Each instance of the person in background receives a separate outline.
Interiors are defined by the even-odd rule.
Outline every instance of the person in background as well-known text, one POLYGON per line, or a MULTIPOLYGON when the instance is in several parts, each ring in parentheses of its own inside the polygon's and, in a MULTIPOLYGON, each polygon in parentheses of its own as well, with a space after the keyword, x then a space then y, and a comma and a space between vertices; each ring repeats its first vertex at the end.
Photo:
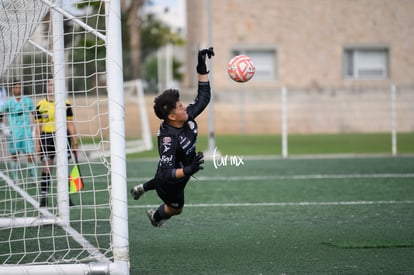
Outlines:
MULTIPOLYGON (((5 125, 4 122, 3 113, 0 113, 0 156, 4 157, 7 153, 7 147, 6 143, 8 142, 3 142, 3 139, 7 139, 6 138, 4 134, 5 125)), ((0 84, 0 107, 2 106, 7 99, 8 94, 7 91, 7 90, 4 84, 0 84)))
POLYGON ((6 126, 2 129, 7 139, 8 149, 11 156, 10 167, 11 174, 14 181, 18 181, 20 171, 19 166, 18 155, 19 153, 27 157, 27 166, 30 178, 32 182, 36 182, 37 176, 37 171, 34 154, 35 153, 32 132, 32 119, 34 111, 34 103, 30 97, 22 95, 22 87, 20 81, 14 81, 12 85, 12 96, 0 106, 0 112, 5 120, 6 126))
MULTIPOLYGON (((0 88, 0 109, 6 100, 7 100, 8 96, 6 87, 3 85, 1 85, 0 88)), ((3 119, 3 115, 4 114, 0 113, 0 134, 4 133, 3 132, 4 127, 5 127, 3 119)))
MULTIPOLYGON (((40 207, 47 207, 48 203, 48 198, 51 180, 52 168, 56 156, 55 139, 56 128, 55 121, 55 108, 54 85, 53 79, 50 79, 47 84, 47 97, 38 102, 36 107, 35 122, 37 122, 36 131, 36 152, 41 155, 42 165, 42 172, 40 182, 41 193, 40 202, 40 207)), ((77 134, 75 125, 73 121, 73 112, 71 104, 69 100, 66 100, 66 115, 68 139, 68 145, 73 151, 76 154, 78 146, 77 134)), ((71 198, 69 201, 70 205, 73 205, 71 198)), ((67 157, 71 157, 69 153, 67 157)))

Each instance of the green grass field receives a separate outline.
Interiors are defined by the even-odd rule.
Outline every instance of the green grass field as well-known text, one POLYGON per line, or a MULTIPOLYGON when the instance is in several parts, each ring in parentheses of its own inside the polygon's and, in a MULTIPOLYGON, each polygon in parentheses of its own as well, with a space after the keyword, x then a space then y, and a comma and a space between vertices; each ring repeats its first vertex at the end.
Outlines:
MULTIPOLYGON (((138 202, 128 196, 131 274, 358 274, 414 274, 414 140, 414 134, 400 134, 398 145, 400 155, 392 158, 390 136, 385 134, 359 135, 343 135, 291 136, 289 140, 289 159, 280 158, 280 136, 223 136, 216 139, 217 147, 222 154, 244 160, 239 166, 228 164, 216 167, 211 159, 206 161, 204 170, 200 171, 188 184, 186 190, 186 204, 183 214, 172 218, 161 228, 153 228, 144 212, 149 208, 156 208, 161 203, 155 192, 147 192, 138 202)), ((1 245, 9 245, 15 255, 9 258, 0 246, 0 261, 27 263, 37 259, 53 262, 57 258, 70 258, 83 253, 80 247, 65 238, 50 238, 63 232, 55 225, 0 231, 1 245), (38 246, 47 254, 27 253, 38 246)), ((109 195, 105 187, 98 192, 93 189, 94 185, 106 184, 106 167, 101 164, 94 164, 91 171, 81 166, 85 182, 85 189, 72 197, 78 206, 71 209, 71 226, 88 234, 97 228, 102 233, 108 230, 109 208, 109 195), (95 202, 107 207, 91 209, 95 202), (91 172, 101 176, 92 180, 89 176, 91 172)), ((154 176, 157 163, 155 150, 128 156, 127 164, 128 192, 131 187, 154 176)), ((6 186, 2 186, 0 196, 2 216, 27 204, 6 186), (17 204, 11 204, 6 200, 16 196, 17 204)), ((109 245, 110 238, 103 234, 95 238, 89 234, 87 238, 95 244, 109 245)), ((207 149, 207 138, 200 137, 198 150, 207 149)), ((31 207, 29 215, 38 216, 37 211, 31 207)), ((35 196, 37 188, 31 187, 29 193, 35 196)), ((20 211, 17 215, 27 214, 20 211)))
MULTIPOLYGON (((413 274, 414 268, 414 157, 378 157, 372 158, 267 159, 263 160, 245 158, 242 166, 227 166, 216 169, 211 161, 186 187, 186 206, 183 214, 172 218, 162 228, 152 228, 145 214, 145 209, 158 206, 159 200, 154 192, 145 194, 139 201, 129 200, 131 274, 413 274)), ((128 164, 129 187, 152 176, 156 162, 145 160, 130 160, 128 164)))
MULTIPOLYGON (((391 154, 392 150, 391 139, 391 134, 387 133, 382 133, 360 134, 355 133, 351 134, 323 134, 301 135, 289 135, 288 140, 288 147, 289 155, 320 154, 391 154)), ((225 136, 217 136, 215 139, 218 149, 228 154, 255 155, 281 155, 281 135, 264 135, 260 136, 254 135, 227 135, 225 136)), ((397 136, 397 150, 399 154, 414 154, 414 133, 399 133, 397 136)), ((157 151, 155 150, 129 155, 129 158, 133 158, 152 157, 157 156, 157 151)), ((199 136, 198 145, 199 150, 204 151, 208 148, 208 140, 206 136, 199 136)), ((156 141, 154 137, 154 145, 156 141)))

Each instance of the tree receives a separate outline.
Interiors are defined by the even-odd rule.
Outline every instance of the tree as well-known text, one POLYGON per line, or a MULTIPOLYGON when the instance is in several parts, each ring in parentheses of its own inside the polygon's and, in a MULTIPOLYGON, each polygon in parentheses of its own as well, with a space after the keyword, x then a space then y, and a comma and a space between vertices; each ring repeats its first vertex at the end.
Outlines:
MULTIPOLYGON (((141 37, 145 37, 142 42, 142 58, 144 66, 143 77, 147 84, 147 91, 153 92, 158 90, 157 83, 159 82, 158 75, 158 71, 157 52, 163 47, 167 45, 184 45, 184 39, 176 33, 172 32, 170 26, 169 26, 158 19, 152 14, 147 14, 144 18, 141 30, 141 37)), ((173 56, 172 63, 173 80, 182 80, 182 74, 180 70, 182 63, 173 56)))
POLYGON ((172 32, 170 27, 158 19, 152 14, 140 15, 139 12, 148 0, 134 0, 129 2, 129 5, 126 0, 123 0, 121 5, 122 15, 123 52, 124 70, 124 79, 127 80, 141 78, 148 74, 142 72, 143 68, 146 72, 145 64, 149 62, 149 58, 162 47, 168 44, 180 45, 184 44, 184 40, 180 36, 173 32, 172 32))
POLYGON ((145 15, 141 29, 141 36, 146 38, 142 41, 143 61, 144 59, 168 44, 179 45, 183 45, 184 41, 179 35, 171 31, 171 28, 166 24, 159 20, 152 14, 145 15))
POLYGON ((141 27, 141 21, 139 15, 139 11, 145 3, 145 0, 134 0, 130 1, 122 0, 121 3, 121 14, 123 29, 122 31, 123 35, 123 52, 124 68, 127 67, 131 70, 124 70, 124 73, 129 72, 124 78, 129 79, 136 79, 141 77, 141 33, 140 31, 141 27))

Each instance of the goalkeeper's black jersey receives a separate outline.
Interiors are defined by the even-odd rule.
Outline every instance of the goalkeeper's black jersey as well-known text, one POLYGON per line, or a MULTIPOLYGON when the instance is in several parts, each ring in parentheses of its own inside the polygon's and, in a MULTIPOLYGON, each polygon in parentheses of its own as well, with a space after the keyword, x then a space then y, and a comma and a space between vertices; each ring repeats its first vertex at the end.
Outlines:
POLYGON ((178 183, 184 183, 188 181, 190 177, 185 177, 177 180, 175 176, 176 169, 182 168, 190 164, 196 152, 196 144, 198 132, 198 127, 195 119, 207 106, 210 100, 210 87, 209 82, 199 82, 198 87, 198 92, 194 102, 187 106, 186 110, 189 118, 181 128, 176 128, 167 124, 165 121, 161 123, 158 135, 158 148, 160 158, 156 176, 159 183, 165 183, 169 184, 178 183))

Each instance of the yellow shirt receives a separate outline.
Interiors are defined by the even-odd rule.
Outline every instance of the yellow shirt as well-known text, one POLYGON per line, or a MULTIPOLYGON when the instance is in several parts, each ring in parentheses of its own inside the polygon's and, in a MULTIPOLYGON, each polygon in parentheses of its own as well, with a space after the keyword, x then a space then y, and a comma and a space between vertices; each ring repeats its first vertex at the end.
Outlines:
MULTIPOLYGON (((46 98, 40 101, 39 101, 36 107, 35 122, 40 123, 42 123, 41 130, 42 132, 49 133, 53 133, 56 131, 55 118, 55 102, 48 101, 46 98)), ((73 119, 73 113, 70 101, 66 99, 66 120, 68 121, 72 121, 73 119)))

